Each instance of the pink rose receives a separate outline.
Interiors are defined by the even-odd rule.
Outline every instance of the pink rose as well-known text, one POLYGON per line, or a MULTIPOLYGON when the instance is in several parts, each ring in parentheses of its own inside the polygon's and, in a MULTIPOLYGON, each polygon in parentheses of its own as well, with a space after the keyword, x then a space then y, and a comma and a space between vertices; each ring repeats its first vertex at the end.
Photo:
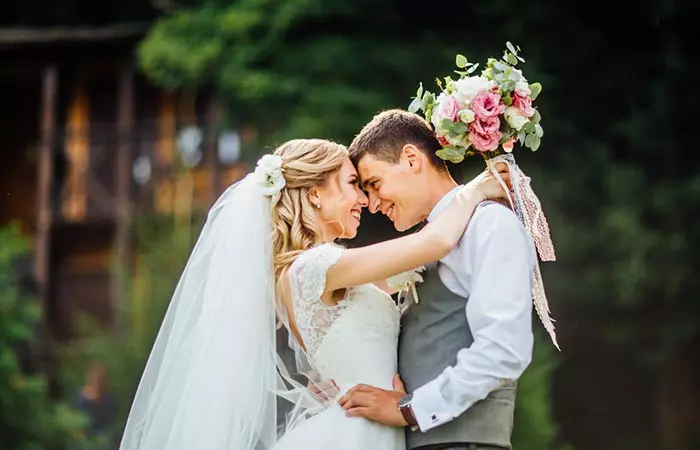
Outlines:
POLYGON ((483 120, 476 120, 470 124, 469 131, 469 139, 475 149, 479 151, 492 151, 497 149, 502 135, 499 129, 500 125, 500 121, 498 117, 490 117, 483 120))
POLYGON ((502 114, 505 110, 505 105, 501 102, 501 98, 499 94, 485 90, 481 91, 472 99, 471 108, 474 112, 477 118, 482 119, 488 117, 494 117, 502 114))
POLYGON ((529 118, 533 116, 535 112, 532 106, 532 101, 529 96, 525 96, 519 95, 516 91, 512 93, 513 105, 514 107, 518 108, 522 115, 529 118))
POLYGON ((437 130, 441 127, 441 123, 444 119, 448 119, 453 122, 457 121, 460 109, 459 103, 455 97, 451 95, 445 95, 443 92, 438 98, 438 106, 434 112, 432 117, 432 121, 437 130))
POLYGON ((482 134, 492 134, 500 130, 500 121, 499 117, 495 116, 496 117, 487 117, 475 120, 471 123, 469 128, 470 132, 482 134))

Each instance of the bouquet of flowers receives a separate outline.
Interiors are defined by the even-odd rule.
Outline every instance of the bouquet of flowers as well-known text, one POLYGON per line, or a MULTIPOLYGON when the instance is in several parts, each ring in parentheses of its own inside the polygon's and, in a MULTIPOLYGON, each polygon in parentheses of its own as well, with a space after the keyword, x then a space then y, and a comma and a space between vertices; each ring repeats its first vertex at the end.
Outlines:
POLYGON ((525 62, 518 54, 518 50, 509 41, 502 60, 489 58, 485 69, 478 75, 474 75, 480 64, 470 62, 462 55, 457 55, 456 60, 458 79, 447 76, 444 80, 436 79, 440 92, 438 96, 420 86, 409 108, 411 112, 422 111, 425 117, 434 127, 437 136, 443 146, 437 156, 454 163, 459 163, 467 156, 478 153, 489 159, 503 153, 512 153, 515 140, 535 152, 539 147, 543 132, 540 115, 532 104, 542 90, 540 83, 529 83, 520 70, 515 67, 518 62, 525 62))
MULTIPOLYGON (((450 76, 435 79, 440 90, 437 96, 420 85, 408 109, 415 113, 421 112, 425 119, 431 123, 442 148, 436 152, 441 159, 459 164, 467 157, 478 153, 483 157, 488 168, 501 183, 505 191, 510 193, 509 201, 513 210, 533 239, 541 260, 552 261, 556 260, 548 225, 539 200, 530 187, 530 180, 517 165, 512 154, 516 142, 534 151, 539 148, 543 133, 540 114, 532 104, 543 88, 538 82, 530 83, 516 66, 525 60, 519 55, 520 49, 507 41, 504 56, 499 60, 490 57, 480 74, 476 74, 479 64, 469 62, 465 56, 457 54, 456 61, 458 79, 450 76), (494 167, 498 162, 508 164, 512 190, 507 189, 494 167)), ((534 304, 540 318, 558 349, 558 346, 538 264, 534 266, 532 283, 534 304)))

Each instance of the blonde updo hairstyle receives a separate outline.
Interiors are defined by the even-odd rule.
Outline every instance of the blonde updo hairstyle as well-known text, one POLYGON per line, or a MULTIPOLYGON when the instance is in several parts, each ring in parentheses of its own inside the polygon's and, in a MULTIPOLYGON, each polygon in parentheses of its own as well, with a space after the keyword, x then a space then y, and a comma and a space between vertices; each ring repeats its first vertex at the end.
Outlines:
POLYGON ((349 156, 348 149, 344 146, 330 141, 319 139, 296 139, 284 143, 275 150, 274 154, 282 158, 282 167, 286 185, 280 192, 272 197, 271 208, 273 253, 274 257, 274 270, 277 292, 282 292, 282 277, 289 267, 300 254, 322 242, 322 228, 314 211, 315 207, 309 199, 311 188, 325 186, 331 175, 340 169, 349 156))

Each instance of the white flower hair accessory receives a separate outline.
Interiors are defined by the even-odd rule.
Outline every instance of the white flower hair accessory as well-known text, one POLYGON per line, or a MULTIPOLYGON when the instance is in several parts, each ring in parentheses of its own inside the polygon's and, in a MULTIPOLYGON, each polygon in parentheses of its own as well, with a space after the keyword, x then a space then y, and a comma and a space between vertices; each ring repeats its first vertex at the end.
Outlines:
POLYGON ((254 176, 262 188, 264 195, 269 196, 273 196, 281 191, 286 185, 286 181, 283 174, 284 169, 282 167, 283 162, 281 157, 277 155, 272 155, 268 154, 263 156, 258 160, 256 168, 254 172, 254 176))

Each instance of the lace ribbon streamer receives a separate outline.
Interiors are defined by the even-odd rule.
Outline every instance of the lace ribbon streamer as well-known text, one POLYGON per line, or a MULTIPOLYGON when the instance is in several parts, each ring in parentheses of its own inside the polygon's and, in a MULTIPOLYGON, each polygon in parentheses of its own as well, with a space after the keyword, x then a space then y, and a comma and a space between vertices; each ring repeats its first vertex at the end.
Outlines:
MULTIPOLYGON (((530 178, 518 167, 512 154, 504 154, 486 160, 487 167, 500 183, 506 192, 510 192, 509 201, 513 210, 533 240, 539 256, 542 261, 555 261, 556 257, 553 244, 550 235, 548 223, 545 217, 539 200, 530 186, 530 178), (498 162, 507 163, 509 170, 512 190, 508 189, 495 167, 498 162)), ((560 350, 556 337, 554 321, 550 316, 550 310, 546 296, 538 262, 536 260, 532 275, 532 290, 533 302, 537 313, 546 330, 549 334, 556 348, 560 350)))

